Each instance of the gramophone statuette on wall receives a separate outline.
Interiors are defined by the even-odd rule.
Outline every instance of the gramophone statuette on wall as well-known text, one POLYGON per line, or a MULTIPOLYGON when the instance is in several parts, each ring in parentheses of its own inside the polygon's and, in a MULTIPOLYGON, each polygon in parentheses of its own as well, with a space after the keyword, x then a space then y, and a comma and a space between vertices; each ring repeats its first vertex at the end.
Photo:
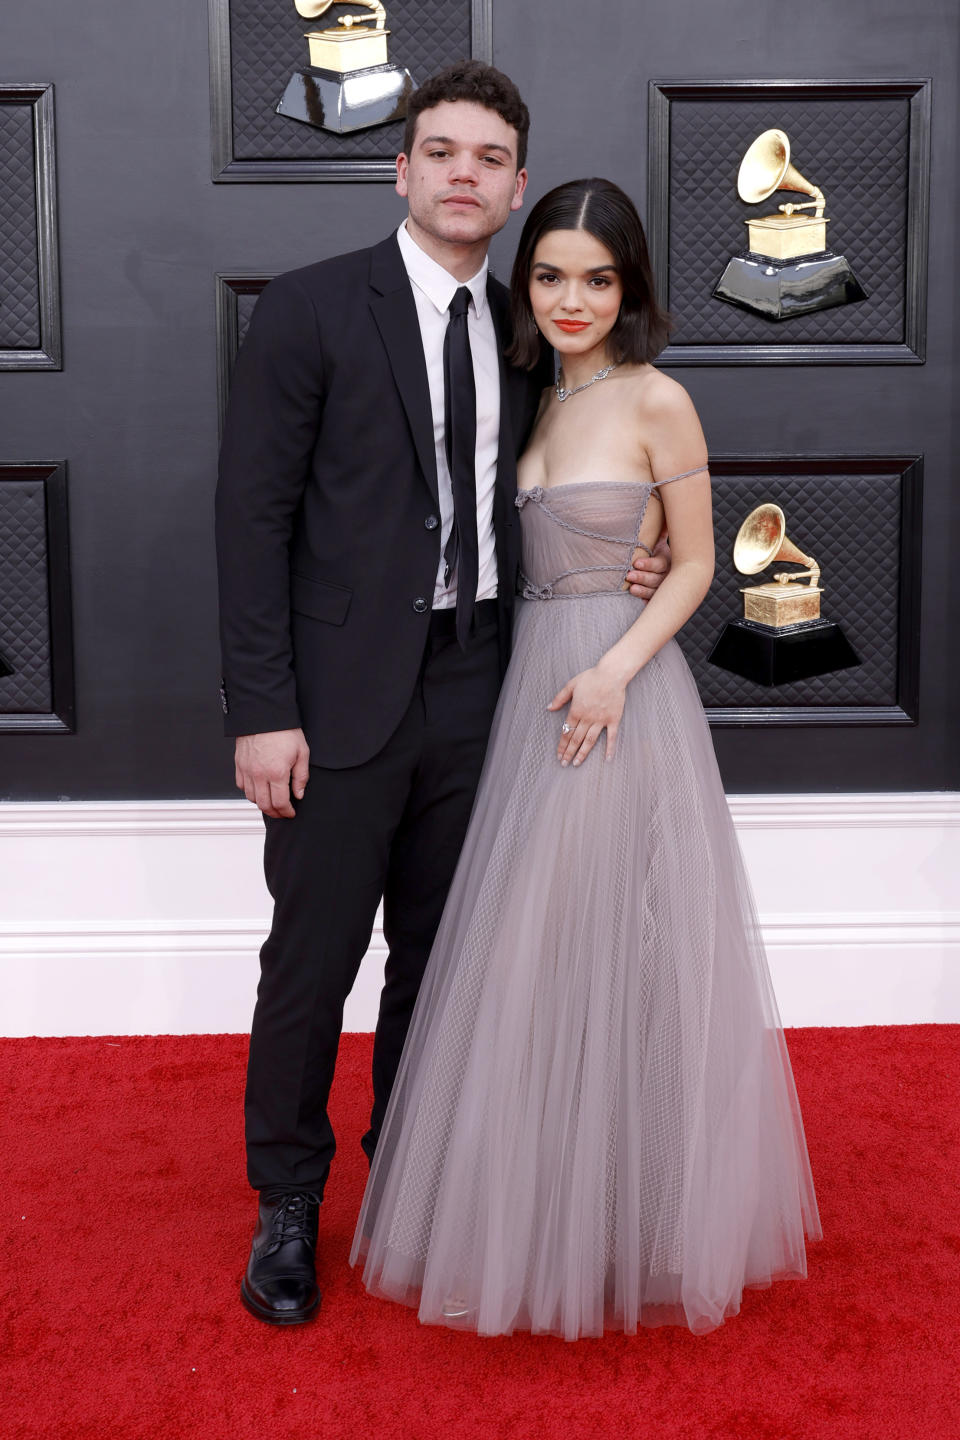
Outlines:
MULTIPOLYGON (((337 26, 305 33, 309 48, 309 66, 294 72, 276 109, 279 114, 341 135, 404 118, 414 82, 406 69, 388 63, 386 12, 380 0, 351 0, 373 14, 363 15, 340 15, 337 26)), ((299 16, 312 20, 326 13, 336 0, 293 0, 299 16)))
POLYGON ((773 581, 743 588, 744 618, 727 624, 709 657, 711 663, 762 685, 777 686, 861 664, 838 624, 820 617, 820 567, 814 558, 800 550, 786 535, 785 515, 781 507, 767 502, 752 510, 741 525, 734 546, 733 559, 736 570, 745 575, 757 575, 772 563, 785 562, 806 567, 795 571, 775 572, 773 581))
POLYGON ((775 127, 762 133, 749 147, 742 160, 737 181, 738 194, 745 203, 758 204, 779 190, 788 190, 811 196, 810 201, 781 203, 776 213, 746 220, 749 248, 731 258, 712 295, 775 322, 868 298, 845 257, 827 248, 825 198, 821 189, 804 178, 791 163, 790 142, 785 132, 775 127))

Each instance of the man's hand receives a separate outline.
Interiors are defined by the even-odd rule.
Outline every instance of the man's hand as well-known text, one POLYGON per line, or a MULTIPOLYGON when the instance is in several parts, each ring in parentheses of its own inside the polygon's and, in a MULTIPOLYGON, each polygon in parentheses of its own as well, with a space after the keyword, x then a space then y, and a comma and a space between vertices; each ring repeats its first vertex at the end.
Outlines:
POLYGON ((302 799, 309 776, 309 750, 301 728, 237 737, 235 749, 235 770, 237 787, 267 816, 274 818, 293 818, 295 813, 291 798, 302 799))
POLYGON ((640 547, 634 552, 632 567, 625 577, 629 593, 638 598, 650 600, 670 569, 671 558, 665 526, 650 556, 640 547))

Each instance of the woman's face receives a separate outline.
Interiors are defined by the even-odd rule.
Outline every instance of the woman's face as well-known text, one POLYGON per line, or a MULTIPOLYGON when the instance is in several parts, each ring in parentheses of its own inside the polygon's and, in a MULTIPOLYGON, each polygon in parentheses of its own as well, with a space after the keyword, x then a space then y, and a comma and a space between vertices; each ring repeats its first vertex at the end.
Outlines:
POLYGON ((545 233, 536 244, 530 271, 529 294, 535 323, 548 342, 564 355, 586 355, 595 350, 601 351, 618 317, 623 291, 613 256, 599 240, 585 230, 557 230, 545 233))

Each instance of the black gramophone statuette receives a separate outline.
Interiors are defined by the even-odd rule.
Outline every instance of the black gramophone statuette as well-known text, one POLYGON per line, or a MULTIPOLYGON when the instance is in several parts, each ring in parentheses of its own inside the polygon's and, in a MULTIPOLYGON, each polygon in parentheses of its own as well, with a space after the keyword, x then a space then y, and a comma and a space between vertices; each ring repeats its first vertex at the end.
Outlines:
MULTIPOLYGON (((388 63, 386 12, 379 0, 354 0, 373 14, 340 16, 337 27, 307 32, 310 65, 294 72, 276 109, 277 113, 340 135, 405 118, 408 99, 415 86, 408 70, 388 63)), ((316 19, 329 9, 335 0, 293 0, 297 11, 305 19, 316 19)))
POLYGON ((772 563, 785 562, 807 567, 800 570, 776 573, 771 582, 743 588, 745 618, 727 623, 709 657, 709 662, 761 685, 776 686, 861 664, 839 625, 820 616, 820 566, 786 537, 784 511, 775 504, 765 503, 750 512, 739 529, 732 558, 739 573, 756 575, 772 563))
POLYGON ((712 295, 774 322, 867 299, 846 258, 827 248, 825 198, 821 189, 804 178, 790 162, 790 142, 784 131, 774 128, 764 132, 749 146, 740 166, 737 185, 740 198, 747 204, 758 204, 780 189, 794 191, 814 197, 808 202, 780 204, 777 213, 746 220, 749 247, 731 258, 712 295))

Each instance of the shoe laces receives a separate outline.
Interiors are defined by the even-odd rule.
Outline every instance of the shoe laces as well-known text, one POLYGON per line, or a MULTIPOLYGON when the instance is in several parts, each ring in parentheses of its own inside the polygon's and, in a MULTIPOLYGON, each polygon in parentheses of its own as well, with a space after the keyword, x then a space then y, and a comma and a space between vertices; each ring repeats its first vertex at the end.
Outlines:
POLYGON ((294 1240, 304 1240, 313 1244, 311 1207, 319 1205, 319 1198, 314 1192, 305 1191, 301 1192, 289 1192, 279 1197, 271 1225, 270 1246, 279 1246, 294 1240))

